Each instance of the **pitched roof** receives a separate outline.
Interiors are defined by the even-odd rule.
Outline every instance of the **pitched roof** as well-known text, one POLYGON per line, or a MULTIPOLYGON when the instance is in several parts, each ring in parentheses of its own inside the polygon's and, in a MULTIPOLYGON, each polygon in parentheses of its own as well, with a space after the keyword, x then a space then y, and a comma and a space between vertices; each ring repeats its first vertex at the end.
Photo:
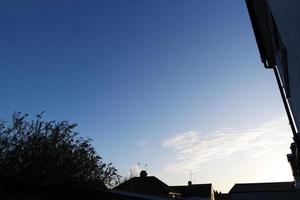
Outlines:
POLYGON ((171 193, 176 193, 176 191, 163 182, 157 178, 153 176, 149 176, 145 177, 134 177, 115 187, 114 190, 117 190, 131 192, 156 196, 167 197, 171 191, 171 193))
POLYGON ((183 197, 210 197, 211 195, 212 188, 212 184, 191 184, 193 185, 177 186, 169 186, 173 189, 178 192, 182 194, 183 197))
POLYGON ((272 182, 270 183, 251 183, 235 184, 233 188, 231 189, 229 193, 238 193, 257 192, 289 192, 294 190, 295 189, 294 184, 294 182, 272 182))

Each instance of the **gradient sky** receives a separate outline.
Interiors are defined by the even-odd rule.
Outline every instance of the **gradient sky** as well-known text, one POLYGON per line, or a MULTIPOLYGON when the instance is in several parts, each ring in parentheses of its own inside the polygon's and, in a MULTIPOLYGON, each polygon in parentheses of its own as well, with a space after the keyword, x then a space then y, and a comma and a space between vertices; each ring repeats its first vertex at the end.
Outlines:
POLYGON ((78 130, 82 136, 93 138, 96 149, 106 162, 113 162, 123 176, 127 176, 130 169, 135 169, 137 163, 148 164, 147 171, 169 184, 186 184, 192 170, 194 183, 213 182, 215 188, 226 192, 235 182, 254 182, 292 180, 292 176, 286 159, 292 135, 290 130, 272 71, 265 69, 261 63, 246 7, 244 1, 238 0, 225 1, 173 0, 109 0, 105 1, 49 0, 29 0, 25 1, 3 0, 0 4, 0 64, 1 68, 0 81, 1 96, 0 119, 7 119, 15 110, 33 115, 46 110, 45 118, 51 120, 67 120, 78 123, 78 130))

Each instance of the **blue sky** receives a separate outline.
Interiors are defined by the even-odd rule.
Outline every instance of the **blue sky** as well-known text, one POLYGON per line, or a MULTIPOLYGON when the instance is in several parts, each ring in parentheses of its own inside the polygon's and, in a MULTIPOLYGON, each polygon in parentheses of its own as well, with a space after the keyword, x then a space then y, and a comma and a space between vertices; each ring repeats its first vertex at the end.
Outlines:
MULTIPOLYGON (((244 1, 237 0, 225 1, 128 0, 100 1, 53 1, 41 0, 17 1, 7 0, 0 3, 0 22, 2 31, 0 33, 0 62, 1 70, 0 87, 1 91, 0 118, 7 119, 15 110, 33 115, 46 110, 45 118, 53 120, 67 120, 78 123, 78 130, 82 136, 94 138, 94 145, 105 161, 112 162, 124 175, 139 162, 143 164, 147 163, 149 172, 159 177, 169 184, 185 184, 189 176, 187 170, 195 171, 194 178, 196 182, 214 182, 217 189, 227 190, 234 182, 285 180, 292 180, 285 154, 289 152, 289 145, 292 135, 289 130, 279 93, 272 72, 264 69, 261 63, 246 7, 244 1), (287 172, 276 178, 276 170, 266 178, 261 175, 261 169, 266 165, 261 157, 252 158, 246 166, 242 159, 226 161, 248 148, 239 148, 237 152, 229 150, 227 156, 205 162, 198 163, 197 166, 208 166, 199 169, 194 165, 180 171, 169 168, 182 160, 182 148, 198 154, 197 160, 203 160, 198 149, 209 148, 200 144, 205 140, 223 142, 210 144, 223 146, 227 139, 221 140, 234 132, 241 136, 247 147, 256 129, 262 130, 256 140, 268 140, 273 128, 267 125, 273 123, 286 132, 277 135, 283 142, 274 147, 266 153, 275 162, 280 162, 269 166, 282 166, 287 172), (187 146, 173 142, 179 135, 183 141, 198 148, 192 150, 187 146), (243 173, 236 175, 236 168, 248 170, 257 167, 251 174, 243 173), (215 175, 215 171, 226 170, 226 174, 215 175), (210 136, 219 132, 216 137, 210 136)), ((264 151, 256 147, 256 152, 251 151, 251 155, 264 151)), ((186 162, 193 163, 194 159, 185 159, 186 162)))

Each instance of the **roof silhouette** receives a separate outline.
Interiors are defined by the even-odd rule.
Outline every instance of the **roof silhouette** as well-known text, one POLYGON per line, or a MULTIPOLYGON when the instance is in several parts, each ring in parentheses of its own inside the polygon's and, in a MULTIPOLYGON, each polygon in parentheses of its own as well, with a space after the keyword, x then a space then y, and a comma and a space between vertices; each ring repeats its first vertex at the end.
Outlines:
POLYGON ((178 192, 182 194, 183 197, 210 197, 211 195, 212 188, 212 184, 191 184, 193 185, 177 186, 169 186, 173 189, 178 192))
POLYGON ((168 196, 170 192, 173 193, 177 193, 176 191, 163 182, 157 178, 153 176, 148 176, 146 177, 135 177, 130 179, 119 185, 114 188, 116 190, 131 192, 156 196, 164 197, 168 196))
POLYGON ((229 193, 238 193, 257 192, 287 192, 294 191, 295 189, 294 182, 273 182, 269 183, 251 183, 235 184, 229 193))

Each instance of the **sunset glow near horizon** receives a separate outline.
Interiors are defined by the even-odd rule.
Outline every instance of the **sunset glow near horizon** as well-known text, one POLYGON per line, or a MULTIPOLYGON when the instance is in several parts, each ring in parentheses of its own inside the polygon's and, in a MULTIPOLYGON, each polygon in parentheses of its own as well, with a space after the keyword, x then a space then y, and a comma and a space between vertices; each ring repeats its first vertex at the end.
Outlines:
POLYGON ((290 151, 289 147, 292 140, 292 135, 276 83, 272 71, 265 69, 261 63, 245 2, 240 0, 226 1, 133 0, 81 1, 50 1, 30 0, 26 1, 9 0, 0 2, 1 17, 0 22, 2 26, 0 54, 1 73, 0 86, 2 92, 0 119, 8 119, 15 110, 33 115, 44 111, 46 120, 67 120, 78 123, 79 136, 92 138, 96 149, 106 162, 112 162, 123 176, 129 176, 130 171, 146 168, 149 174, 156 176, 169 185, 184 185, 192 177, 193 183, 212 183, 215 190, 228 191, 234 183, 255 182, 292 181, 292 174, 286 156, 290 151))

